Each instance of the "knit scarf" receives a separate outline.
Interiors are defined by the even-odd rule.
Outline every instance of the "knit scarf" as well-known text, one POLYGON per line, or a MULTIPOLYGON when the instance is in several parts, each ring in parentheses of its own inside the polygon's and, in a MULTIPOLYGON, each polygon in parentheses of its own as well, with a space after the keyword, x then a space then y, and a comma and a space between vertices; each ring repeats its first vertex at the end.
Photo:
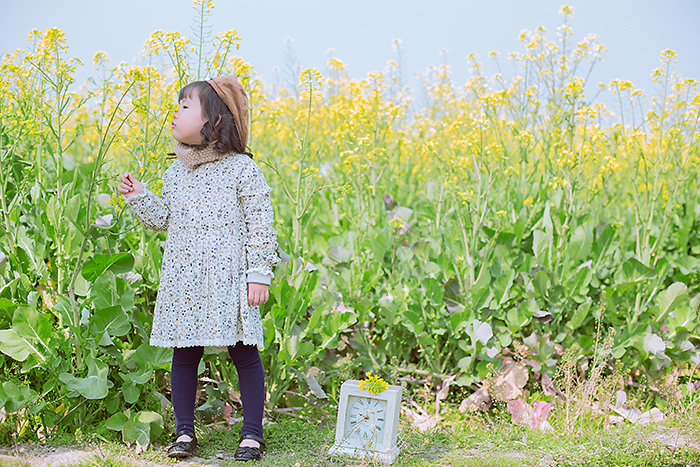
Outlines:
POLYGON ((219 160, 226 158, 230 154, 221 154, 216 151, 213 143, 202 149, 197 149, 191 146, 178 142, 175 149, 175 153, 184 165, 190 169, 193 169, 202 164, 219 160))

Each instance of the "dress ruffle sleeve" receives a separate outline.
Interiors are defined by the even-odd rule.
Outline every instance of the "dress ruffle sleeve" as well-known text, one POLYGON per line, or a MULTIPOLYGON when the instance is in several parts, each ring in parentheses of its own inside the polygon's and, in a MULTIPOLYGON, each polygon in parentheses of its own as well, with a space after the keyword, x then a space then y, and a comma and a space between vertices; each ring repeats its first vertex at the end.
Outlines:
POLYGON ((164 179, 163 190, 163 198, 159 197, 146 188, 145 183, 143 192, 126 199, 126 203, 130 206, 133 213, 145 227, 158 231, 163 232, 167 231, 170 217, 169 200, 165 181, 164 179))
POLYGON ((240 176, 238 190, 238 196, 242 206, 248 233, 246 243, 247 267, 246 273, 249 282, 268 282, 261 279, 265 276, 275 277, 271 269, 282 261, 276 253, 278 245, 277 234, 273 227, 274 213, 271 203, 270 196, 271 188, 267 183, 261 170, 254 161, 250 160, 246 165, 240 176))

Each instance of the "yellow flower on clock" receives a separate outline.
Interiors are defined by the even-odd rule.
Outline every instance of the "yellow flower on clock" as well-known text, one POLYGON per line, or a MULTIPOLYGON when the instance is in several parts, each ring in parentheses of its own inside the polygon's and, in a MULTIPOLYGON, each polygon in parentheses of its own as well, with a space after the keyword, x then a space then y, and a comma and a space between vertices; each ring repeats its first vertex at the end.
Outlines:
POLYGON ((377 394, 387 390, 389 386, 387 382, 377 375, 372 375, 372 373, 368 371, 367 375, 367 379, 359 380, 359 387, 364 390, 365 390, 371 394, 377 394))

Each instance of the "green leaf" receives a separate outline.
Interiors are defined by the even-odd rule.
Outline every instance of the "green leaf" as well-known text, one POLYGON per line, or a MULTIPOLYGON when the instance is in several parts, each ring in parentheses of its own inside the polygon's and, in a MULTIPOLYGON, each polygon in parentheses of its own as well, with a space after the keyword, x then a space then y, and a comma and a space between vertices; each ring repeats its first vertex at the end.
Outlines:
POLYGON ((679 306, 669 313, 669 316, 666 321, 668 326, 672 331, 673 335, 677 333, 681 330, 685 330, 691 332, 697 328, 698 324, 697 320, 698 316, 697 310, 689 306, 679 306))
POLYGON ((53 310, 59 313, 62 318, 64 323, 70 326, 75 327, 73 312, 70 302, 66 299, 63 299, 53 306, 53 310))
POLYGON ((121 431, 128 420, 129 420, 128 416, 123 413, 116 413, 106 420, 105 425, 108 429, 115 431, 121 431))
POLYGON ((566 253, 573 264, 578 264, 588 256, 591 250, 592 244, 592 231, 585 229, 581 226, 578 226, 570 237, 569 242, 566 248, 566 253))
POLYGON ((75 294, 83 297, 87 296, 89 292, 90 284, 82 275, 77 275, 74 288, 75 294))
POLYGON ((0 330, 0 351, 12 358, 18 361, 23 361, 32 353, 36 352, 36 348, 25 339, 21 337, 12 329, 8 329, 6 330, 0 330))
POLYGON ((426 291, 426 295, 429 299, 431 304, 434 306, 438 306, 442 304, 444 295, 444 288, 442 284, 435 279, 429 277, 424 279, 422 284, 426 291))
POLYGON ((594 246, 594 250, 596 258, 596 264, 599 264, 602 259, 607 255, 610 248, 613 242, 616 232, 615 228, 610 225, 599 234, 594 246))
POLYGON ((285 338, 281 352, 287 362, 290 363, 300 357, 310 353, 313 351, 314 347, 313 343, 300 338, 299 334, 296 332, 285 338))
POLYGON ((109 371, 107 365, 97 358, 93 360, 88 360, 88 376, 84 378, 77 378, 69 373, 63 373, 59 375, 59 379, 65 383, 68 389, 76 391, 87 399, 102 399, 108 395, 108 388, 114 384, 106 379, 109 371))
POLYGON ((568 297, 569 296, 575 299, 583 300, 586 296, 588 292, 588 287, 592 279, 591 260, 590 260, 578 267, 576 274, 571 282, 567 286, 568 297))
POLYGON ((400 323, 415 335, 419 335, 423 330, 423 321, 422 317, 415 312, 411 310, 405 310, 403 313, 403 318, 400 323))
POLYGON ((149 411, 142 411, 137 414, 136 418, 139 422, 146 423, 150 425, 150 429, 151 439, 152 440, 160 436, 164 426, 164 421, 161 415, 155 412, 149 411))
POLYGON ((151 378, 153 374, 153 369, 147 369, 140 372, 128 373, 119 373, 119 376, 127 383, 132 383, 138 385, 142 385, 148 382, 151 378))
POLYGON ((47 277, 49 273, 46 264, 44 263, 43 254, 44 246, 38 244, 34 239, 29 237, 26 227, 22 225, 18 230, 17 235, 17 244, 25 253, 30 262, 30 266, 36 273, 42 277, 47 277))
POLYGON ((649 355, 658 355, 664 352, 666 348, 666 345, 662 338, 660 338, 657 334, 653 333, 648 333, 643 340, 643 350, 649 355))
POLYGON ((140 389, 134 384, 127 384, 122 387, 122 393, 125 401, 129 404, 133 404, 138 401, 139 397, 140 397, 141 393, 140 389))
POLYGON ((409 248, 403 246, 399 246, 396 251, 396 256, 400 263, 406 263, 412 260, 414 256, 413 250, 409 248))
POLYGON ((461 287, 460 282, 457 277, 451 277, 444 285, 444 297, 453 300, 453 301, 459 299, 461 295, 461 287))
POLYGON ((37 355, 43 362, 45 358, 42 354, 38 352, 38 345, 42 346, 47 352, 51 353, 52 349, 48 347, 48 342, 52 334, 52 327, 48 319, 34 308, 26 305, 22 305, 15 310, 13 318, 13 329, 22 337, 32 342, 37 348, 37 355))
POLYGON ((0 298, 0 311, 4 314, 8 321, 11 321, 13 314, 13 312, 18 305, 12 301, 5 298, 0 298))
POLYGON ((665 290, 659 293, 656 302, 659 309, 657 319, 656 317, 656 322, 660 321, 667 313, 676 309, 680 305, 688 302, 688 290, 686 285, 680 282, 675 282, 665 290))
POLYGON ((155 280, 157 284, 160 279, 160 274, 162 263, 162 257, 163 253, 161 247, 160 240, 155 239, 147 244, 147 251, 148 263, 154 277, 151 277, 151 280, 155 280))
POLYGON ((458 367, 462 370, 465 371, 471 368, 473 357, 471 356, 461 358, 458 363, 458 367))
POLYGON ((107 271, 96 279, 91 290, 91 296, 96 310, 119 306, 125 311, 129 311, 133 308, 134 302, 134 291, 125 281, 120 278, 116 277, 112 271, 107 271))
POLYGON ((107 332, 111 336, 125 336, 131 329, 131 325, 129 318, 120 305, 117 305, 112 307, 99 309, 91 319, 93 331, 97 334, 107 332))
POLYGON ((536 271, 536 273, 532 283, 535 290, 539 296, 544 298, 548 296, 551 285, 551 281, 547 272, 543 270, 536 271))
POLYGON ((507 324, 509 329, 513 332, 515 332, 529 323, 533 315, 539 311, 540 311, 536 301, 533 298, 522 302, 517 308, 513 308, 508 311, 507 316, 508 320, 507 324))
POLYGON ((581 326, 584 321, 588 315, 592 304, 592 301, 589 297, 586 301, 578 306, 572 315, 570 320, 567 322, 566 327, 571 330, 574 330, 581 326))
POLYGON ((164 369, 170 372, 170 367, 172 359, 173 350, 171 348, 157 347, 151 346, 146 342, 139 346, 133 355, 134 362, 141 369, 151 368, 158 369, 164 369))
POLYGON ((494 285, 494 289, 495 299, 499 306, 500 305, 508 301, 510 288, 512 287, 515 276, 515 271, 509 268, 505 268, 502 272, 500 276, 496 281, 494 285))
POLYGON ((656 278, 657 274, 655 270, 648 267, 643 264, 635 258, 631 258, 622 265, 622 280, 623 284, 635 284, 647 280, 656 278))
POLYGON ((545 232, 541 230, 535 230, 533 234, 533 249, 536 259, 540 264, 545 265, 549 265, 549 250, 552 243, 552 239, 551 234, 545 232))
POLYGON ((122 428, 123 441, 129 445, 136 444, 137 450, 141 451, 145 451, 150 441, 150 424, 142 422, 136 419, 132 418, 125 423, 123 429, 122 428))
POLYGON ((46 208, 46 212, 49 222, 54 228, 58 232, 61 224, 62 218, 62 207, 59 198, 56 196, 52 196, 48 202, 46 208))
POLYGON ((344 247, 340 245, 335 245, 330 247, 325 256, 322 260, 322 264, 333 267, 337 266, 339 264, 347 263, 352 259, 352 254, 349 250, 344 247))
POLYGON ((151 378, 153 374, 153 369, 149 369, 140 373, 134 374, 130 374, 131 376, 131 380, 136 384, 142 385, 147 383, 151 378))
POLYGON ((10 381, 2 382, 2 391, 4 394, 3 398, 5 399, 4 407, 6 412, 10 414, 19 411, 36 398, 37 393, 27 386, 20 386, 10 381))
POLYGON ((466 327, 465 329, 467 333, 471 338, 473 344, 476 344, 476 342, 480 342, 484 345, 487 345, 488 341, 493 337, 493 333, 490 323, 482 322, 476 319, 474 319, 471 325, 466 327))
POLYGON ((489 271, 485 270, 477 282, 470 288, 469 292, 471 295, 473 310, 478 311, 487 306, 493 297, 493 288, 491 285, 491 277, 489 271))
POLYGON ((545 204, 541 219, 535 224, 534 228, 542 230, 551 234, 553 229, 553 225, 550 213, 551 209, 549 203, 545 203, 545 204))
POLYGON ((71 219, 72 222, 79 222, 80 215, 80 211, 82 206, 81 202, 83 197, 81 193, 79 193, 74 196, 65 204, 64 215, 66 218, 71 219))
POLYGON ((98 345, 105 347, 106 347, 110 346, 115 344, 114 343, 110 337, 109 333, 108 332, 104 332, 101 337, 98 345))
POLYGON ((119 253, 115 255, 106 255, 96 254, 84 264, 81 273, 84 278, 89 281, 93 281, 107 271, 111 271, 115 274, 125 273, 131 270, 134 264, 134 257, 129 253, 119 253))
POLYGON ((108 413, 113 414, 117 412, 121 405, 121 399, 120 394, 115 391, 111 391, 109 395, 104 399, 104 407, 107 409, 108 413))
POLYGON ((685 275, 693 273, 697 270, 700 265, 700 261, 694 257, 686 255, 676 259, 672 261, 672 264, 680 269, 680 272, 685 275))

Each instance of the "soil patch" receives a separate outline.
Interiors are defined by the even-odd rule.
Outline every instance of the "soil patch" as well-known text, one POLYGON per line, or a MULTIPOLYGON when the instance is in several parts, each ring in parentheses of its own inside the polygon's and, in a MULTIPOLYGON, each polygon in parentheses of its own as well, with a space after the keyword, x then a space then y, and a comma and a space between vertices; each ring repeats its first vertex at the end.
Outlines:
POLYGON ((108 458, 113 459, 122 459, 132 465, 146 467, 173 467, 173 465, 195 467, 203 466, 212 467, 221 467, 218 461, 232 459, 232 455, 218 454, 211 459, 196 457, 174 463, 166 463, 142 459, 136 456, 122 455, 105 452, 99 449, 83 450, 65 446, 48 446, 32 444, 20 445, 14 449, 0 450, 0 467, 19 462, 25 463, 32 467, 66 467, 75 465, 85 461, 91 461, 99 466, 99 460, 108 458))

